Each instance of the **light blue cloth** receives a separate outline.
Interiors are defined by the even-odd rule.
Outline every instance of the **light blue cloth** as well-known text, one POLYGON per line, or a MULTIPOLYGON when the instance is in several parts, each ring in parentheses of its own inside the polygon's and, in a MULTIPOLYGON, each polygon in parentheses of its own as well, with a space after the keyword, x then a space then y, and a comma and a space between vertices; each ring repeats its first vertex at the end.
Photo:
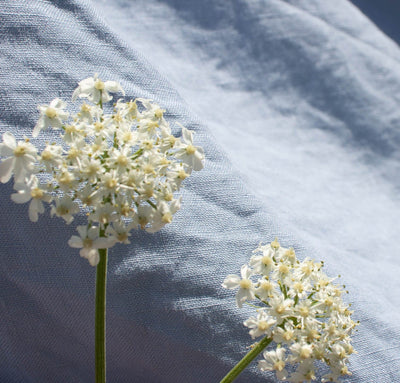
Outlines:
MULTIPOLYGON (((114 383, 146 382, 151 383, 216 383, 244 354, 252 341, 242 323, 250 311, 236 309, 233 293, 220 286, 226 275, 238 272, 260 241, 267 242, 278 236, 283 246, 294 246, 300 258, 308 256, 325 261, 327 274, 339 275, 350 293, 345 300, 353 303, 354 319, 362 321, 353 339, 358 354, 351 356, 351 375, 345 382, 370 383, 400 383, 400 196, 400 51, 398 45, 387 37, 349 1, 211 0, 138 0, 90 1, 68 0, 0 1, 0 133, 11 130, 17 137, 29 136, 38 117, 36 106, 57 97, 68 99, 79 81, 98 72, 102 79, 120 81, 128 98, 151 98, 168 111, 167 118, 172 125, 178 123, 196 131, 195 142, 206 149, 206 168, 189 178, 182 192, 183 205, 174 222, 155 235, 134 231, 131 244, 113 247, 109 261, 107 328, 108 381, 114 383)), ((36 224, 29 221, 26 205, 11 203, 12 183, 1 186, 0 275, 0 383, 94 382, 94 268, 66 243, 75 232, 75 222, 69 226, 45 213, 36 224)), ((236 381, 241 382, 275 382, 274 374, 258 372, 255 363, 236 381)), ((43 142, 58 136, 48 131, 42 135, 43 142)))

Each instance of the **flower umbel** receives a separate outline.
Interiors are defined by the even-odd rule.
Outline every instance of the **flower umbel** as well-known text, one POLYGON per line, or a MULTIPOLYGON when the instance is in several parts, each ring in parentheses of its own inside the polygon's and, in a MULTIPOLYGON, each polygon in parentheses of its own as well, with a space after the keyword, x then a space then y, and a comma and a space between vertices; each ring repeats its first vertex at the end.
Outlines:
POLYGON ((106 383, 106 344, 105 330, 107 262, 108 249, 117 243, 129 244, 130 229, 139 228, 154 233, 173 220, 173 216, 180 208, 181 198, 174 198, 174 193, 179 190, 183 179, 189 176, 193 170, 202 170, 204 158, 203 148, 193 145, 193 133, 182 126, 182 137, 175 137, 164 117, 164 110, 150 100, 138 99, 126 103, 119 99, 110 112, 104 111, 104 104, 112 100, 110 93, 125 93, 120 84, 114 81, 103 81, 96 75, 81 81, 72 96, 73 102, 78 98, 87 99, 89 103, 84 102, 72 117, 66 110, 67 104, 59 98, 38 107, 40 115, 32 133, 32 137, 37 137, 41 131, 50 128, 60 130, 63 143, 49 143, 40 151, 27 139, 18 142, 12 134, 7 132, 3 134, 3 141, 0 145, 0 156, 5 157, 0 163, 0 182, 7 183, 14 174, 14 188, 16 192, 10 196, 15 203, 29 203, 29 219, 35 223, 45 211, 45 203, 50 204, 50 215, 62 218, 68 224, 72 223, 76 214, 85 213, 88 224, 76 227, 80 236, 74 235, 67 241, 71 247, 80 249, 80 255, 96 268, 95 329, 95 378, 97 383, 106 383))
POLYGON ((62 143, 49 143, 40 151, 27 139, 18 142, 11 133, 4 133, 0 149, 0 156, 4 157, 0 165, 0 182, 7 183, 14 174, 14 193, 11 198, 18 203, 30 202, 28 215, 32 221, 37 221, 40 214, 44 213, 46 204, 50 204, 51 215, 61 217, 69 225, 74 219, 74 215, 83 212, 88 217, 87 225, 78 227, 79 236, 73 236, 68 243, 73 247, 80 248, 80 255, 87 258, 92 265, 97 265, 99 258, 97 249, 110 247, 117 243, 129 243, 130 229, 140 228, 153 233, 172 221, 174 214, 179 210, 181 199, 173 196, 179 190, 183 179, 189 176, 193 170, 199 170, 203 167, 204 155, 202 148, 193 145, 193 132, 183 127, 181 137, 174 136, 161 108, 150 100, 138 99, 127 102, 120 100, 107 113, 103 105, 113 99, 111 93, 119 92, 125 94, 120 84, 114 81, 102 81, 97 74, 80 82, 73 94, 73 99, 87 99, 74 115, 66 112, 67 104, 57 97, 47 105, 38 106, 40 117, 33 131, 34 138, 44 129, 51 128, 61 132, 62 143))
MULTIPOLYGON (((333 283, 334 279, 330 278, 322 271, 323 263, 314 261, 308 258, 302 261, 297 259, 294 250, 281 247, 276 238, 271 244, 258 246, 248 265, 242 265, 241 278, 236 275, 228 275, 222 286, 229 289, 239 288, 236 300, 240 308, 244 302, 258 300, 257 317, 252 316, 243 324, 250 329, 249 333, 253 339, 263 336, 263 340, 256 344, 275 342, 275 348, 263 353, 264 359, 259 361, 258 368, 264 371, 275 371, 277 378, 295 383, 315 381, 318 367, 322 361, 330 368, 330 372, 321 377, 321 382, 338 382, 342 376, 349 375, 348 364, 349 356, 354 352, 350 336, 357 323, 352 320, 350 306, 344 304, 341 297, 344 291, 333 283)), ((255 346, 221 382, 226 383, 231 382, 256 356, 253 351, 255 346)), ((257 353, 262 351, 258 346, 257 353)))

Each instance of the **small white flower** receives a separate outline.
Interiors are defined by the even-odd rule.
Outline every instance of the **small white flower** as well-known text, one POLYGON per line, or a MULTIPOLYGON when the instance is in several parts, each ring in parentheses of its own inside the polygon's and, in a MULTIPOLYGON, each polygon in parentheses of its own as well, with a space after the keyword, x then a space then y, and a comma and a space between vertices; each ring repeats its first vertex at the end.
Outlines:
POLYGON ((134 100, 130 100, 130 101, 126 103, 122 102, 122 100, 118 100, 115 107, 124 117, 130 121, 137 119, 138 115, 138 108, 137 103, 138 99, 134 100))
POLYGON ((292 307, 294 303, 294 301, 290 299, 285 299, 284 296, 275 296, 269 300, 268 303, 270 305, 269 312, 274 318, 276 318, 278 324, 280 324, 287 318, 292 314, 292 307))
POLYGON ((312 323, 315 318, 316 313, 315 306, 312 305, 313 302, 309 300, 305 299, 306 300, 302 300, 294 307, 294 311, 299 319, 303 326, 304 327, 306 321, 308 324, 308 321, 312 323))
POLYGON ((185 143, 181 143, 181 148, 177 154, 177 158, 181 158, 183 162, 189 165, 193 170, 197 171, 202 169, 204 165, 204 152, 202 148, 197 146, 193 146, 193 133, 186 128, 182 127, 182 136, 185 143))
POLYGON ((259 369, 263 371, 275 371, 278 379, 283 380, 287 379, 288 373, 284 366, 286 366, 285 349, 283 348, 279 348, 279 346, 276 350, 263 352, 264 360, 260 361, 258 365, 259 369))
POLYGON ((109 239, 119 243, 130 244, 129 238, 130 234, 130 230, 132 229, 132 224, 125 225, 123 222, 113 222, 112 225, 109 225, 106 230, 106 234, 107 234, 109 239))
POLYGON ((262 250, 262 255, 253 255, 250 260, 249 265, 253 267, 255 273, 260 274, 266 275, 267 274, 274 269, 275 265, 275 260, 274 262, 273 255, 274 255, 273 251, 269 248, 269 249, 262 250))
POLYGON ((316 262, 310 259, 306 259, 302 262, 300 263, 296 269, 295 278, 298 280, 313 279, 318 278, 318 271, 321 267, 322 266, 320 262, 316 262))
POLYGON ((0 163, 0 180, 2 183, 6 183, 10 180, 13 173, 14 173, 15 182, 19 183, 24 181, 24 178, 30 174, 33 170, 35 160, 37 151, 35 147, 28 141, 19 141, 17 144, 15 137, 10 133, 7 132, 2 135, 3 143, 0 143, 0 155, 8 157, 0 163))
POLYGON ((292 281, 292 265, 289 263, 287 263, 282 260, 280 260, 275 266, 273 271, 272 272, 271 278, 280 282, 286 285, 291 285, 292 281))
POLYGON ((315 367, 312 360, 306 360, 308 361, 304 361, 298 365, 297 370, 293 373, 291 375, 287 380, 293 383, 302 383, 306 382, 309 383, 315 380, 316 380, 315 367))
POLYGON ((32 175, 29 180, 25 183, 15 184, 14 186, 17 193, 13 193, 10 198, 16 203, 25 203, 31 201, 29 205, 29 217, 32 222, 38 222, 38 214, 44 213, 44 208, 43 201, 48 203, 52 200, 51 196, 42 188, 36 176, 32 175))
POLYGON ((292 343, 295 338, 295 336, 297 332, 293 325, 291 321, 286 321, 283 327, 276 327, 274 331, 273 338, 274 342, 278 344, 287 344, 292 343))
POLYGON ((137 227, 138 225, 142 230, 146 229, 147 225, 151 223, 155 212, 155 210, 152 206, 148 205, 141 205, 137 208, 137 212, 133 217, 132 221, 133 227, 137 227))
MULTIPOLYGON (((83 158, 81 162, 81 171, 90 183, 95 183, 106 171, 103 166, 99 158, 93 158, 92 156, 87 158, 83 158)), ((93 192, 92 188, 91 191, 93 192)))
POLYGON ((120 179, 116 171, 112 170, 108 172, 101 175, 100 181, 103 187, 99 190, 99 194, 101 194, 106 197, 113 193, 117 192, 120 186, 120 179))
POLYGON ((91 184, 86 184, 82 189, 77 192, 77 197, 82 203, 85 208, 88 207, 92 207, 101 205, 101 197, 93 188, 91 184))
POLYGON ((115 169, 119 173, 125 173, 130 170, 133 164, 132 160, 130 158, 130 154, 131 148, 127 146, 126 146, 121 149, 121 150, 114 148, 114 150, 111 150, 109 154, 109 158, 107 159, 107 163, 110 168, 115 169))
POLYGON ((322 377, 321 382, 325 383, 330 382, 339 382, 341 377, 345 375, 352 375, 347 366, 344 362, 340 362, 337 364, 335 364, 331 366, 331 372, 327 374, 326 374, 322 377))
POLYGON ((72 236, 68 242, 69 246, 76 248, 81 248, 80 253, 81 257, 88 259, 92 266, 96 266, 99 261, 99 256, 98 249, 103 249, 111 247, 115 243, 108 238, 103 237, 99 237, 99 227, 78 226, 77 229, 79 236, 72 236))
POLYGON ((60 171, 56 176, 55 181, 59 186, 61 190, 67 193, 68 191, 73 190, 76 188, 80 180, 76 178, 76 174, 72 169, 68 170, 68 169, 64 167, 60 167, 60 171))
POLYGON ((154 233, 158 231, 167 224, 172 222, 173 216, 180 208, 181 197, 180 199, 173 200, 169 205, 166 201, 162 201, 157 205, 157 209, 153 216, 152 224, 150 228, 146 228, 146 231, 154 233))
POLYGON ((113 98, 109 94, 109 92, 113 93, 120 92, 125 95, 124 91, 120 85, 120 84, 114 81, 106 81, 104 82, 98 78, 97 72, 94 77, 90 77, 79 82, 78 86, 73 93, 72 100, 74 101, 78 98, 86 98, 90 101, 96 104, 100 102, 105 103, 111 100, 113 98))
POLYGON ((79 212, 79 205, 70 198, 72 197, 66 196, 61 197, 63 198, 57 199, 55 201, 55 207, 54 204, 51 208, 51 213, 50 211, 51 217, 55 215, 60 217, 64 219, 67 224, 70 224, 73 220, 74 219, 73 215, 79 212))
POLYGON ((101 227, 110 223, 118 220, 118 216, 116 212, 115 213, 115 208, 109 203, 104 204, 104 205, 97 207, 97 209, 87 217, 91 221, 100 223, 101 227))
POLYGON ((45 129, 49 127, 57 128, 61 128, 63 126, 63 122, 69 117, 69 113, 64 110, 66 107, 66 103, 60 99, 56 98, 48 105, 42 105, 38 107, 40 112, 40 116, 38 121, 32 133, 32 137, 37 137, 40 131, 45 129))
POLYGON ((256 285, 255 293, 256 293, 260 300, 265 300, 265 301, 275 296, 278 285, 272 280, 267 279, 265 278, 261 278, 256 285))
MULTIPOLYGON (((80 108, 80 112, 77 113, 77 117, 84 123, 88 123, 91 124, 98 113, 95 112, 98 111, 98 107, 94 105, 90 105, 86 103, 83 103, 80 108)), ((77 128, 76 132, 73 129, 72 132, 67 132, 67 128, 66 133, 78 133, 79 131, 77 128)))
POLYGON ((271 317, 263 310, 259 310, 257 317, 251 317, 243 323, 245 326, 251 329, 249 332, 253 340, 254 339, 263 335, 270 335, 272 330, 272 326, 276 323, 276 320, 271 317))
POLYGON ((64 131, 63 140, 67 143, 72 143, 78 140, 82 140, 84 138, 86 131, 85 126, 82 126, 82 124, 68 124, 64 126, 64 131))
POLYGON ((246 300, 252 300, 255 298, 254 291, 254 285, 250 278, 252 274, 251 269, 246 265, 241 266, 241 277, 232 274, 227 276, 222 286, 228 289, 234 289, 239 288, 238 293, 237 291, 236 298, 237 305, 240 309, 246 300))
POLYGON ((312 358, 313 354, 313 349, 311 345, 304 342, 297 342, 290 346, 291 355, 290 358, 291 362, 297 363, 302 362, 307 359, 308 359, 312 358))
POLYGON ((191 168, 188 169, 181 165, 183 164, 177 164, 175 163, 170 165, 167 172, 166 173, 167 182, 170 184, 173 189, 179 189, 181 185, 181 184, 186 178, 190 176, 190 174, 191 168))
POLYGON ((63 162, 62 153, 63 155, 63 149, 60 145, 52 144, 48 144, 42 152, 41 151, 40 157, 40 161, 45 165, 46 169, 46 171, 50 173, 52 171, 54 167, 60 167, 63 162))

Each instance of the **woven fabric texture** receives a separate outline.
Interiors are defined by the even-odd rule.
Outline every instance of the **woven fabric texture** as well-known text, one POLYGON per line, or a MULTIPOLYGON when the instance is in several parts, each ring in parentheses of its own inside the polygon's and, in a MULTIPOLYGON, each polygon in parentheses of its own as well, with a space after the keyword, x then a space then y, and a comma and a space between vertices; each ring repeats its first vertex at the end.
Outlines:
MULTIPOLYGON (((359 353, 351 356, 349 383, 392 383, 400 381, 400 225, 400 48, 349 1, 287 0, 137 0, 34 0, 1 0, 0 13, 0 134, 10 130, 17 138, 29 137, 38 117, 37 106, 58 97, 68 100, 79 81, 97 72, 103 80, 117 80, 125 90, 127 99, 139 97, 152 99, 167 110, 166 117, 177 133, 179 123, 195 131, 195 143, 205 148, 206 167, 188 179, 182 191, 182 207, 172 223, 156 234, 134 231, 130 245, 116 245, 109 256, 107 329, 108 381, 114 383, 217 383, 242 356, 252 341, 242 323, 252 311, 235 307, 234 294, 220 287, 227 274, 237 273, 259 243, 278 238, 284 247, 293 246, 301 260, 308 256, 325 262, 328 275, 340 275, 360 326, 354 336, 354 346, 359 353)), ((1 184, 0 273, 0 383, 85 383, 94 381, 94 295, 95 269, 66 243, 75 232, 76 221, 67 227, 61 219, 51 218, 48 211, 35 224, 29 221, 26 205, 14 204, 10 199, 12 183, 1 184)), ((255 362, 236 382, 276 382, 274 374, 258 372, 255 362)), ((42 143, 58 139, 58 132, 47 130, 39 137, 42 143)))

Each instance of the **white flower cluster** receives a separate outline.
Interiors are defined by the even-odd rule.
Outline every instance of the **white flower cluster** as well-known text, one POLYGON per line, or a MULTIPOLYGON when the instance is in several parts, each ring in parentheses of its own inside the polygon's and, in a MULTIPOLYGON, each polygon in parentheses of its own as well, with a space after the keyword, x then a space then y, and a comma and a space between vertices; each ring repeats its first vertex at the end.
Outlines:
POLYGON ((129 243, 130 230, 138 227, 154 233, 172 220, 174 214, 180 207, 180 198, 174 198, 174 194, 180 187, 182 182, 194 170, 202 170, 204 159, 203 148, 193 145, 193 132, 182 127, 182 137, 175 137, 164 117, 164 110, 150 100, 138 99, 129 102, 117 101, 110 113, 103 111, 103 104, 111 100, 110 92, 124 92, 120 85, 113 81, 102 82, 96 75, 80 82, 72 98, 87 98, 90 103, 83 102, 78 113, 70 117, 64 101, 55 98, 49 105, 38 106, 41 115, 32 133, 35 138, 41 130, 49 127, 60 130, 64 144, 48 143, 41 152, 27 139, 17 142, 14 136, 8 132, 3 134, 3 141, 0 145, 0 156, 6 157, 0 164, 0 182, 7 183, 14 174, 14 193, 10 196, 15 203, 29 203, 29 216, 32 222, 38 221, 38 214, 44 212, 44 202, 51 205, 50 214, 63 218, 67 224, 71 223, 74 215, 82 211, 87 214, 88 224, 77 228, 79 236, 72 236, 68 243, 72 247, 81 249, 79 253, 93 265, 97 265, 99 258, 98 249, 109 248, 118 242, 129 243))
POLYGON ((260 361, 258 367, 262 370, 275 371, 278 379, 291 382, 308 382, 316 380, 317 360, 326 363, 330 368, 330 372, 322 377, 322 382, 337 382, 341 376, 350 374, 347 365, 349 357, 354 351, 349 338, 356 324, 351 318, 352 311, 342 301, 343 290, 332 283, 333 279, 327 277, 322 271, 323 263, 307 259, 300 261, 296 258, 294 250, 281 247, 276 238, 271 244, 258 246, 248 264, 241 267, 241 275, 228 275, 222 286, 228 289, 238 289, 236 296, 237 305, 241 307, 244 302, 257 299, 261 306, 257 308, 257 315, 248 319, 244 323, 253 339, 262 336, 270 338, 276 345, 276 349, 263 352, 264 359, 260 361))

